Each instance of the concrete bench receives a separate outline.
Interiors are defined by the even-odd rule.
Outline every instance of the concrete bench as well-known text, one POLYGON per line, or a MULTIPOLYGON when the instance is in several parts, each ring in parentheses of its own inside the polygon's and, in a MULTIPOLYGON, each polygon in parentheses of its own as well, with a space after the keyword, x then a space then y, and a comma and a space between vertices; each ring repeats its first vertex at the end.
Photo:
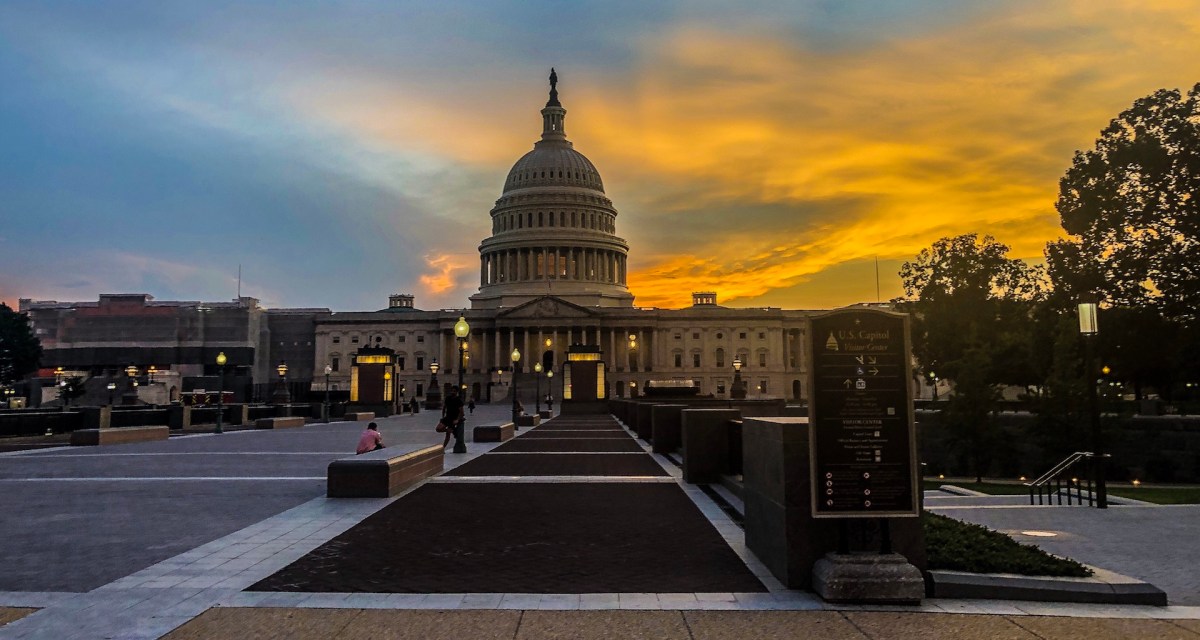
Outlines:
POLYGON ((365 421, 374 420, 376 416, 374 412, 349 412, 344 414, 344 420, 349 421, 365 421))
POLYGON ((516 427, 534 427, 540 424, 540 415, 532 415, 524 414, 518 416, 516 422, 516 427))
POLYGON ((420 447, 416 445, 385 448, 363 454, 335 460, 329 464, 327 472, 327 496, 331 498, 384 498, 394 496, 424 479, 441 472, 444 467, 444 449, 439 445, 420 447))
POLYGON ((514 424, 511 422, 495 425, 481 425, 473 428, 473 442, 502 442, 513 438, 515 434, 514 424))
POLYGON ((300 416, 294 416, 290 417, 276 417, 262 418, 255 421, 255 427, 258 429, 275 429, 284 428, 301 427, 305 425, 305 418, 300 416))
POLYGON ((138 427, 127 427, 96 429, 84 429, 71 432, 71 446, 90 446, 164 440, 169 439, 169 426, 140 426, 138 427))

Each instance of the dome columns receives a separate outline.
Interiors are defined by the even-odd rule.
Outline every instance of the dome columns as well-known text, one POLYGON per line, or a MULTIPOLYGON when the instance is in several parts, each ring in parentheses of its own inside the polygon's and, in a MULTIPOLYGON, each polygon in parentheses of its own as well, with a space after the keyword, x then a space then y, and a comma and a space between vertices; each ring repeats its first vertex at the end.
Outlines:
POLYGON ((480 280, 481 287, 509 283, 553 280, 585 282, 596 282, 623 286, 627 284, 627 257, 623 252, 609 249, 572 247, 568 246, 550 246, 544 247, 521 248, 486 252, 481 255, 480 280))

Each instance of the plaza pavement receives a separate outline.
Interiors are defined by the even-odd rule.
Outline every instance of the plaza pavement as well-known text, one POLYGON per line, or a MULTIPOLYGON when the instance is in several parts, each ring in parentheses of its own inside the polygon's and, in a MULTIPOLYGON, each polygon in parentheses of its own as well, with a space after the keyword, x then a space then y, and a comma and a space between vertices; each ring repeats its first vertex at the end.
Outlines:
MULTIPOLYGON (((818 637, 845 638, 937 637, 992 638, 1200 638, 1200 607, 1142 607, 929 599, 917 607, 830 606, 808 593, 784 590, 745 550, 740 529, 697 488, 682 484, 676 467, 660 455, 655 458, 769 590, 765 593, 456 594, 249 592, 245 588, 271 575, 403 496, 390 499, 330 500, 323 498, 327 462, 351 453, 363 424, 338 423, 277 431, 252 431, 174 438, 166 442, 0 454, 0 540, 0 624, 0 638, 312 637, 531 638, 647 637, 660 638, 818 637)), ((1024 527, 1026 517, 1049 531, 1120 530, 1145 544, 1165 530, 1172 545, 1177 508, 1112 508, 1106 512, 1087 509, 937 508, 948 515, 999 519, 997 528, 1024 527)), ((1103 561, 1080 560, 1141 578, 1136 571, 1118 569, 1112 562, 1128 562, 1146 573, 1171 575, 1175 566, 1196 567, 1185 546, 1141 555, 1131 562, 1114 556, 1129 549, 1074 532, 1058 541, 1065 556, 1096 552, 1103 561)), ((435 413, 378 420, 386 442, 441 443, 433 428, 435 413)), ((467 426, 506 420, 507 407, 481 405, 467 426)), ((469 455, 446 455, 448 470, 477 457, 496 446, 471 443, 469 455)), ((1162 585, 1174 603, 1196 595, 1186 582, 1162 585)), ((438 482, 472 482, 480 479, 443 477, 438 482)), ((513 478, 520 482, 544 482, 545 478, 513 478)))

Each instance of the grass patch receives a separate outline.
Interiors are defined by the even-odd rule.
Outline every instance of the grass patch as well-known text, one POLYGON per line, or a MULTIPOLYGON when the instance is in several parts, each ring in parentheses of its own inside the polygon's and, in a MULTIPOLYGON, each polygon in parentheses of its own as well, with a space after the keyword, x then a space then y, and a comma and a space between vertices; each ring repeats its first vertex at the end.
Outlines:
POLYGON ((1077 562, 1052 556, 1034 546, 1019 543, 1008 536, 983 527, 924 511, 922 520, 926 541, 929 568, 980 573, 1006 573, 1036 576, 1069 577, 1086 577, 1092 575, 1092 571, 1077 562))
POLYGON ((1114 487, 1109 484, 1108 493, 1112 495, 1159 504, 1200 504, 1200 487, 1114 487))
POLYGON ((945 480, 924 480, 924 490, 937 490, 943 485, 948 484, 992 495, 1028 495, 1029 488, 1022 484, 992 483, 987 482, 981 483, 945 480))

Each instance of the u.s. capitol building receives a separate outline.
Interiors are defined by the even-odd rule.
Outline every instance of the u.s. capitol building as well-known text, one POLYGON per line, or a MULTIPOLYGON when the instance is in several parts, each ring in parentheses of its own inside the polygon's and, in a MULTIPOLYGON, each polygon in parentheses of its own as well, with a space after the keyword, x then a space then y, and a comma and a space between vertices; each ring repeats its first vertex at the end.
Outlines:
MULTIPOLYGON (((397 387, 408 397, 425 395, 430 379, 430 365, 437 360, 441 384, 457 383, 460 357, 454 326, 461 314, 470 325, 464 383, 477 399, 497 401, 509 397, 513 349, 523 354, 516 367, 521 379, 521 396, 531 400, 533 364, 559 368, 570 345, 598 346, 607 365, 606 379, 609 397, 639 395, 647 380, 692 380, 701 394, 729 397, 737 358, 749 397, 807 398, 804 324, 809 311, 768 308, 727 308, 718 304, 715 292, 692 293, 691 305, 681 309, 637 308, 626 282, 629 244, 618 235, 618 211, 605 193, 599 170, 566 138, 566 110, 557 98, 556 77, 552 74, 550 98, 542 111, 542 138, 513 165, 504 182, 502 193, 490 212, 492 234, 480 243, 479 290, 470 297, 470 309, 429 311, 416 309, 412 295, 392 295, 387 308, 379 311, 336 313, 316 318, 313 388, 323 388, 322 363, 330 365, 330 388, 349 389, 351 356, 367 344, 395 350, 397 387)), ((559 379, 552 393, 560 398, 559 379)))

